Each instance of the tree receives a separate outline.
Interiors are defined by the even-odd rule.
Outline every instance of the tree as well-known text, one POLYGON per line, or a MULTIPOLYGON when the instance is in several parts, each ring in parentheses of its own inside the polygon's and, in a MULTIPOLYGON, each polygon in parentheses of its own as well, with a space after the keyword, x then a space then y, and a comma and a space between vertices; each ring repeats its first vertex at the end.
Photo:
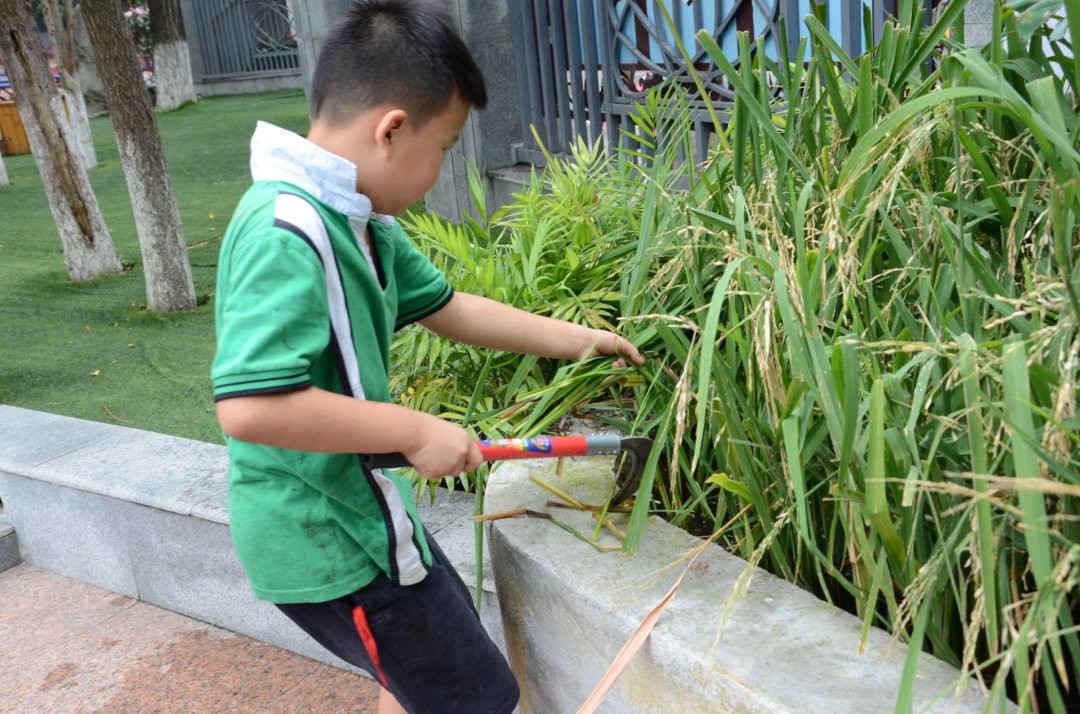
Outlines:
POLYGON ((4 65, 12 84, 16 101, 62 242, 66 267, 72 280, 83 280, 121 272, 121 265, 83 166, 78 159, 66 126, 62 102, 47 64, 31 6, 27 0, 0 0, 0 60, 4 65))
POLYGON ((83 0, 81 6, 97 68, 103 84, 129 192, 141 249, 148 307, 157 312, 192 309, 196 306, 195 292, 175 195, 150 97, 140 75, 132 36, 115 0, 83 0))
POLYGON ((54 59, 61 70, 61 88, 67 104, 67 115, 70 127, 75 138, 75 144, 84 167, 89 170, 96 167, 97 163, 85 100, 77 74, 75 41, 74 36, 73 0, 66 0, 66 16, 61 16, 60 0, 41 0, 41 5, 52 44, 54 59))
POLYGON ((150 32, 153 41, 154 73, 158 110, 167 111, 196 100, 190 62, 190 57, 183 24, 180 0, 149 0, 150 32))

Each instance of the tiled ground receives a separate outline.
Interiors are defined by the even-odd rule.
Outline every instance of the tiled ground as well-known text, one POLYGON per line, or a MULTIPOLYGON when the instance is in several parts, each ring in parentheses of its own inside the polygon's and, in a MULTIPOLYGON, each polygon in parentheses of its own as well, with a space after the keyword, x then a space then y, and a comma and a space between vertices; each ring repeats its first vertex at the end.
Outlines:
POLYGON ((376 711, 377 686, 370 680, 245 637, 23 563, 0 574, 0 711, 20 714, 109 712, 126 714, 177 713, 364 713, 376 711))

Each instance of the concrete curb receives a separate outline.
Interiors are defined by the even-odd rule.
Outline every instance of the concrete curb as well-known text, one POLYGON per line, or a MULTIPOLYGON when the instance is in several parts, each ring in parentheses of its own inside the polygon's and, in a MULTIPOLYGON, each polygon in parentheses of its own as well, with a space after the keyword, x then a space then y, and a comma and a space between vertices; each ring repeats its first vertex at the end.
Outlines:
MULTIPOLYGON (((0 405, 0 492, 5 518, 19 534, 16 556, 36 566, 168 609, 336 666, 344 665, 316 644, 271 605, 254 597, 232 548, 226 507, 227 453, 223 446, 0 405)), ((441 490, 436 504, 420 502, 421 518, 473 591, 473 496, 441 490)), ((485 572, 482 618, 497 643, 502 644, 501 623, 489 565, 485 572)))
MULTIPOLYGON (((729 597, 748 564, 717 546, 711 546, 695 563, 649 638, 601 705, 602 712, 716 712, 790 713, 892 712, 907 650, 882 630, 872 629, 863 654, 857 654, 862 621, 757 568, 745 593, 728 605, 729 597)), ((638 553, 630 559, 617 552, 602 553, 544 520, 520 518, 491 522, 489 536, 509 658, 522 688, 522 712, 574 712, 584 702, 626 641, 667 592, 685 566, 680 560, 702 541, 654 516, 649 521, 638 553)), ((528 479, 535 474, 586 502, 602 503, 610 480, 610 461, 569 459, 558 477, 551 461, 506 462, 488 484, 485 506, 490 514, 520 508, 549 512, 589 534, 595 525, 587 514, 546 506, 551 496, 528 479)), ((921 655, 913 711, 981 712, 986 702, 974 683, 958 694, 959 671, 926 654, 921 655)))

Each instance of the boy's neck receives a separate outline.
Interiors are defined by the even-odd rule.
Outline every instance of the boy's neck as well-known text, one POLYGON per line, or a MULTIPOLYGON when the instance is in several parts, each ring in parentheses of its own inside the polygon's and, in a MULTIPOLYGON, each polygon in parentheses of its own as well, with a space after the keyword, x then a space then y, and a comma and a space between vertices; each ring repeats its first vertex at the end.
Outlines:
POLYGON ((360 114, 350 122, 335 124, 317 118, 313 120, 307 136, 307 140, 324 150, 354 165, 357 172, 357 193, 364 193, 362 177, 368 163, 374 159, 375 148, 373 139, 376 129, 375 124, 378 115, 374 112, 368 111, 360 114))

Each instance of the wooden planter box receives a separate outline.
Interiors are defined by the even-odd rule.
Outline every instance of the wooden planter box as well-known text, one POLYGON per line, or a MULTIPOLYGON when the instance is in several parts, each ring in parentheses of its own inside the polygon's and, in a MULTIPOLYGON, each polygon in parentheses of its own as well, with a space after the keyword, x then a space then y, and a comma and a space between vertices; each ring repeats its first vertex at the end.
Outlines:
POLYGON ((25 154, 30 152, 29 142, 22 123, 20 115, 14 102, 10 101, 0 102, 0 149, 3 155, 25 154))

